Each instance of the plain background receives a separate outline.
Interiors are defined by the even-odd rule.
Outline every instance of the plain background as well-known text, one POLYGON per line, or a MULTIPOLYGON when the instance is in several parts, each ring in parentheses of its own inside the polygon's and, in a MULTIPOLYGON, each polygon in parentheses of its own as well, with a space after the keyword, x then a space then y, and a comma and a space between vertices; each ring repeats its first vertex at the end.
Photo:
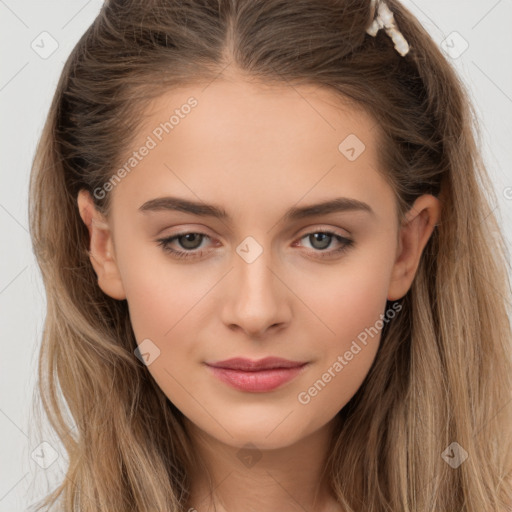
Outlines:
MULTIPOLYGON (((21 512, 52 488, 63 476, 66 461, 63 449, 47 427, 44 433, 32 432, 31 400, 36 378, 37 358, 45 310, 45 293, 32 250, 28 231, 27 200, 29 173, 36 145, 64 62, 79 38, 94 19, 102 5, 101 0, 54 0, 43 2, 32 0, 0 0, 0 36, 2 47, 2 71, 0 75, 1 156, 0 219, 2 242, 0 277, 1 344, 0 373, 0 512, 21 512), (55 462, 45 469, 36 462, 42 458, 48 462, 56 458, 55 462)), ((508 0, 403 0, 403 4, 415 14, 439 46, 447 49, 451 60, 471 93, 482 127, 484 156, 496 190, 497 202, 494 206, 502 225, 510 250, 512 243, 512 78, 512 2, 508 0)))

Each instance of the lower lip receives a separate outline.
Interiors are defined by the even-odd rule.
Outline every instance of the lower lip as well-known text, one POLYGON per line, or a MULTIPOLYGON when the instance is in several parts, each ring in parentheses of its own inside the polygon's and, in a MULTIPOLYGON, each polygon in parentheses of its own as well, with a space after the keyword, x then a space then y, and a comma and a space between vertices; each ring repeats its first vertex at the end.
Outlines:
POLYGON ((280 368, 256 371, 245 371, 208 366, 216 377, 235 388, 243 391, 252 392, 263 392, 270 391, 279 387, 288 382, 300 374, 304 369, 307 364, 301 366, 290 368, 280 368))

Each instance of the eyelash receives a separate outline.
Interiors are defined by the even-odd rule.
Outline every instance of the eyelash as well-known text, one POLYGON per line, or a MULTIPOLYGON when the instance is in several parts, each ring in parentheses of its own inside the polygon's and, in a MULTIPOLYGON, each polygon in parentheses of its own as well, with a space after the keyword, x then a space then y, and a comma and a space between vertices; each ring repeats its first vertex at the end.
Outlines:
MULTIPOLYGON (((180 259, 186 259, 199 258, 204 254, 203 250, 197 250, 184 251, 172 249, 169 245, 175 240, 186 235, 191 234, 199 235, 207 238, 211 238, 207 234, 199 232, 183 232, 172 236, 160 239, 157 239, 158 245, 163 248, 164 252, 169 253, 174 257, 180 259)), ((308 252, 320 253, 318 255, 319 259, 331 258, 335 255, 340 255, 342 254, 354 245, 354 241, 344 237, 332 231, 319 229, 305 234, 298 239, 300 240, 314 234, 319 234, 319 233, 333 236, 336 239, 343 244, 340 248, 329 251, 324 251, 312 249, 308 252)))

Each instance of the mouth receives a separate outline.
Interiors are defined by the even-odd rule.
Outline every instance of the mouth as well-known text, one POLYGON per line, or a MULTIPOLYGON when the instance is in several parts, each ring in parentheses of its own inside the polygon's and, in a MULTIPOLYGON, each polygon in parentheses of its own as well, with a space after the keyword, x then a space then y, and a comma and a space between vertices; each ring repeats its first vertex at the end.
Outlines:
POLYGON ((267 370, 283 368, 286 369, 299 367, 307 363, 305 362, 289 360, 277 357, 268 357, 258 360, 253 360, 239 357, 229 359, 205 364, 214 367, 234 370, 249 371, 267 370))
POLYGON ((271 357, 256 361, 242 358, 237 358, 211 363, 205 363, 215 377, 234 388, 248 392, 267 392, 279 388, 296 377, 303 372, 305 368, 309 363, 305 362, 293 361, 280 358, 271 357))

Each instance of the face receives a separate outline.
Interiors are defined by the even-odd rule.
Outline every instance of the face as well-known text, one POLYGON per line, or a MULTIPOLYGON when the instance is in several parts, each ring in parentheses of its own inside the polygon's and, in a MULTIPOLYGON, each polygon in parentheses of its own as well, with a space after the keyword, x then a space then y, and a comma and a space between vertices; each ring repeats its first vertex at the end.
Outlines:
POLYGON ((419 256, 435 222, 434 205, 427 195, 414 212, 427 211, 424 222, 413 222, 399 235, 394 192, 379 172, 376 122, 369 116, 343 102, 330 91, 308 87, 265 87, 240 80, 217 80, 209 85, 171 91, 154 102, 126 159, 128 169, 110 190, 113 208, 100 237, 101 225, 88 222, 91 202, 82 194, 78 197, 81 214, 91 231, 91 249, 100 287, 114 298, 127 300, 134 332, 148 370, 168 397, 198 429, 229 445, 241 447, 250 442, 262 448, 285 447, 317 431, 331 421, 357 391, 374 362, 384 318, 401 314, 396 310, 386 316, 386 300, 401 298, 410 286, 419 256), (245 372, 213 369, 210 364, 233 358, 259 360, 269 357, 282 358, 303 365, 294 369, 245 372))

